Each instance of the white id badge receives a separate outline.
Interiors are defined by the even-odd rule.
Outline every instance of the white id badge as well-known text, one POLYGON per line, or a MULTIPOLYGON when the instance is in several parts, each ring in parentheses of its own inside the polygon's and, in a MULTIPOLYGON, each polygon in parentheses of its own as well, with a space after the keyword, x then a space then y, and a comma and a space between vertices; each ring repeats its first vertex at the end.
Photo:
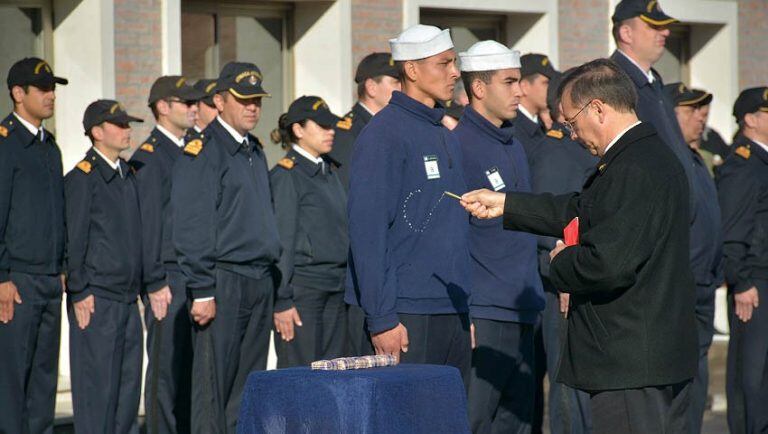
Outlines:
POLYGON ((424 161, 426 175, 428 180, 439 179, 440 177, 439 169, 438 164, 438 160, 437 156, 433 155, 428 155, 423 157, 424 161))
POLYGON ((485 171, 485 173, 494 191, 498 191, 505 188, 505 184, 497 168, 498 167, 493 167, 485 171))

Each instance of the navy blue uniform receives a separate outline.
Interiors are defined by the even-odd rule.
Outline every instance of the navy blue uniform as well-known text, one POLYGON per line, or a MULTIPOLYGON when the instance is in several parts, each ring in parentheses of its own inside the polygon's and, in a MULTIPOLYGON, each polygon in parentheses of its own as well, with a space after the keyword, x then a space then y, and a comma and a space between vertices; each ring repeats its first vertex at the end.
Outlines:
POLYGON ((531 163, 530 156, 534 154, 536 150, 545 140, 545 136, 542 127, 539 123, 535 122, 523 114, 519 112, 513 122, 514 128, 513 132, 515 137, 523 146, 525 152, 529 159, 529 163, 531 163))
MULTIPOLYGON (((591 419, 588 394, 555 381, 560 358, 560 351, 567 321, 560 312, 559 305, 558 291, 549 279, 550 252, 555 246, 558 237, 539 236, 537 245, 539 270, 544 288, 546 300, 546 306, 541 319, 540 329, 537 333, 536 358, 538 369, 537 391, 543 396, 543 377, 545 372, 549 372, 549 403, 548 410, 550 431, 555 434, 566 433, 578 434, 591 432, 591 419)), ((564 127, 556 123, 551 130, 547 132, 541 146, 535 147, 528 156, 532 178, 532 193, 549 193, 557 195, 580 191, 588 178, 596 169, 598 158, 592 155, 580 144, 569 138, 564 127)), ((538 420, 539 425, 544 421, 538 420)))
POLYGON ((193 298, 216 297, 216 318, 204 327, 195 326, 192 395, 192 432, 235 432, 240 399, 247 374, 256 369, 265 369, 272 321, 275 281, 280 279, 275 267, 280 255, 280 244, 272 203, 265 155, 255 137, 248 135, 246 143, 238 143, 218 118, 203 131, 204 139, 191 141, 184 147, 184 155, 175 163, 171 192, 171 202, 173 221, 173 239, 187 287, 193 298))
POLYGON ((81 163, 65 177, 67 232, 67 282, 73 405, 75 430, 79 433, 138 432, 137 417, 141 385, 142 333, 137 299, 141 285, 142 267, 140 211, 133 173, 124 161, 118 160, 122 174, 115 170, 92 148, 81 163), (92 295, 94 299, 95 310, 88 325, 84 330, 79 328, 74 311, 73 303, 92 295))
POLYGON ((269 172, 279 232, 283 247, 279 265, 282 277, 275 304, 275 311, 280 312, 295 306, 302 320, 302 327, 295 327, 295 338, 291 341, 276 340, 278 367, 305 366, 315 360, 336 358, 344 355, 346 344, 346 306, 343 299, 343 283, 346 272, 349 246, 346 219, 346 193, 336 172, 336 165, 327 156, 322 163, 315 163, 291 148, 284 159, 269 172))
POLYGON ((337 125, 335 129, 335 135, 333 148, 329 155, 335 160, 339 162, 338 174, 343 186, 348 190, 350 174, 352 154, 355 141, 363 129, 368 123, 372 119, 373 115, 358 102, 352 108, 337 125))
POLYGON ((192 346, 192 327, 186 307, 187 296, 182 273, 178 267, 172 237, 172 214, 170 205, 171 181, 173 166, 182 153, 181 148, 156 127, 145 142, 135 152, 130 163, 136 170, 136 181, 141 206, 142 222, 142 238, 144 269, 144 288, 145 322, 147 329, 147 343, 148 363, 146 375, 145 397, 146 423, 149 433, 164 433, 189 432, 192 346), (147 295, 165 287, 170 286, 172 300, 164 320, 158 322, 151 308, 147 295))
MULTIPOLYGON (((471 299, 470 312, 475 329, 476 345, 472 358, 472 370, 468 394, 470 423, 473 432, 517 432, 529 430, 533 414, 532 398, 534 394, 533 369, 533 326, 544 305, 544 295, 537 267, 536 238, 533 234, 503 230, 502 219, 480 220, 472 217, 470 221, 469 241, 472 269, 471 299)), ((513 138, 513 126, 507 122, 498 128, 471 107, 466 107, 459 123, 454 132, 462 146, 464 172, 468 190, 485 188, 497 191, 531 192, 529 164, 521 143, 513 138)))
POLYGON ((22 304, 15 304, 13 321, 0 325, 0 348, 5 354, 0 360, 0 432, 51 432, 53 425, 58 369, 62 289, 60 277, 63 261, 65 238, 63 176, 60 151, 53 136, 46 130, 42 140, 33 134, 12 114, 0 122, 0 282, 12 281, 18 289, 22 304))
POLYGON ((734 151, 719 169, 718 188, 721 203, 724 244, 723 248, 725 279, 732 299, 733 295, 756 287, 760 302, 749 322, 743 323, 732 311, 730 317, 731 336, 729 341, 727 375, 728 421, 731 432, 763 432, 768 429, 768 415, 765 410, 765 404, 768 399, 768 387, 764 381, 768 368, 768 315, 765 300, 768 300, 768 209, 768 152, 756 143, 742 136, 733 145, 734 151))
POLYGON ((346 302, 363 307, 369 332, 376 333, 391 329, 401 322, 408 328, 411 345, 401 360, 408 362, 447 364, 459 367, 465 374, 468 370, 470 356, 469 333, 466 315, 468 310, 469 264, 467 239, 468 221, 466 213, 456 201, 444 195, 445 190, 456 193, 466 191, 460 146, 455 136, 442 126, 443 109, 428 107, 400 92, 394 92, 390 104, 374 117, 357 139, 353 153, 348 214, 352 262, 347 281, 346 302), (445 316, 445 321, 429 322, 428 317, 445 316))

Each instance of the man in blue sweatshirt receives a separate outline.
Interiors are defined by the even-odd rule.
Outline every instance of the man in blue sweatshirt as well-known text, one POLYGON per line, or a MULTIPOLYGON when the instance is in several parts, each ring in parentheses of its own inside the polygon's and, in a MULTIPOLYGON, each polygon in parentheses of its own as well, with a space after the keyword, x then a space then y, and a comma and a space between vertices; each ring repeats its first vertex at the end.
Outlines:
POLYGON ((351 256, 345 299, 347 303, 361 306, 366 316, 366 327, 376 354, 392 354, 403 362, 445 364, 458 367, 465 376, 469 370, 471 354, 468 315, 469 260, 467 242, 468 220, 456 201, 443 193, 466 191, 460 146, 455 136, 440 124, 445 111, 437 105, 437 101, 450 99, 459 74, 452 42, 448 31, 429 26, 417 25, 406 30, 396 39, 390 41, 393 57, 400 72, 404 92, 394 92, 390 103, 372 119, 357 139, 353 150, 348 209, 351 256))
MULTIPOLYGON (((474 346, 468 398, 470 422, 473 432, 530 432, 533 412, 534 380, 533 374, 534 344, 533 326, 539 313, 544 307, 544 296, 537 267, 536 236, 529 234, 503 230, 501 219, 485 221, 472 218, 470 222, 469 242, 472 268, 472 297, 470 305, 474 335, 474 346)), ((513 127, 508 121, 516 116, 520 98, 520 55, 494 40, 475 43, 467 52, 460 53, 462 77, 470 102, 454 132, 462 145, 465 179, 469 190, 487 188, 496 191, 531 192, 529 168, 522 144, 513 138, 513 127)))

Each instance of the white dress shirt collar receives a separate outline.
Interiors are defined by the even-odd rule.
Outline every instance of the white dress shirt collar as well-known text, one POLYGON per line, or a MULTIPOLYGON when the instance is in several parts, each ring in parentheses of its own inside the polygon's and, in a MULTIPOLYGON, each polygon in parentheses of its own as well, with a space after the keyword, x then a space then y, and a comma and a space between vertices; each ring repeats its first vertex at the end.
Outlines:
POLYGON ((219 116, 217 116, 218 121, 221 123, 223 127, 227 130, 237 143, 242 144, 244 140, 246 140, 247 136, 243 136, 227 123, 219 116))
POLYGON ((768 145, 767 145, 763 143, 753 139, 752 141, 761 147, 764 151, 768 152, 768 145))
POLYGON ((324 162, 324 161, 321 156, 315 157, 313 156, 307 151, 296 144, 292 144, 292 149, 310 161, 316 164, 320 164, 324 162))
POLYGON ((121 168, 119 162, 120 164, 120 160, 118 157, 117 161, 112 162, 114 161, 111 160, 101 152, 98 148, 94 147, 93 146, 94 151, 114 170, 118 172, 121 178, 123 177, 122 169, 121 168))
POLYGON ((655 77, 650 69, 646 71, 633 59, 628 55, 618 48, 617 51, 620 53, 639 69, 648 79, 649 83, 653 83, 655 81, 655 77))
POLYGON ((518 111, 524 115, 533 122, 538 124, 538 115, 532 115, 522 104, 518 104, 518 111))
POLYGON ((183 148, 185 144, 184 141, 184 137, 179 138, 177 137, 161 125, 157 124, 156 127, 160 132, 164 134, 167 138, 177 145, 178 147, 183 148))
POLYGON ((629 126, 617 134, 613 139, 606 147, 603 155, 605 155, 612 146, 624 135, 630 130, 641 123, 642 122, 638 120, 638 121, 629 126))
POLYGON ((362 108, 366 110, 371 116, 374 116, 376 114, 366 106, 362 101, 358 101, 358 102, 362 108))
POLYGON ((39 137, 41 141, 44 139, 44 130, 42 124, 39 129, 26 120, 22 118, 19 114, 14 111, 13 114, 22 125, 32 134, 39 137))

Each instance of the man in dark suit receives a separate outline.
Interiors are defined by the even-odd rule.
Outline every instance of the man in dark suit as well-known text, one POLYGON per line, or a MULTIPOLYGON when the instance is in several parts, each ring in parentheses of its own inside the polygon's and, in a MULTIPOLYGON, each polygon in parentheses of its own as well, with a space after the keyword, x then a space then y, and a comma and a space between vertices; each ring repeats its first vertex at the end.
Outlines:
POLYGON ((505 229, 527 231, 541 235, 558 236, 575 217, 579 218, 579 244, 567 246, 560 241, 552 251, 549 276, 555 286, 570 295, 570 310, 558 381, 590 393, 594 433, 632 432, 636 433, 687 432, 690 381, 697 369, 697 341, 694 310, 695 296, 694 283, 688 260, 688 185, 684 170, 675 156, 661 140, 653 127, 639 121, 634 109, 637 99, 633 84, 614 62, 600 58, 575 69, 561 84, 561 105, 567 129, 601 159, 597 172, 587 180, 583 192, 562 195, 518 193, 504 194, 482 190, 466 193, 461 202, 476 218, 504 217, 505 229))

